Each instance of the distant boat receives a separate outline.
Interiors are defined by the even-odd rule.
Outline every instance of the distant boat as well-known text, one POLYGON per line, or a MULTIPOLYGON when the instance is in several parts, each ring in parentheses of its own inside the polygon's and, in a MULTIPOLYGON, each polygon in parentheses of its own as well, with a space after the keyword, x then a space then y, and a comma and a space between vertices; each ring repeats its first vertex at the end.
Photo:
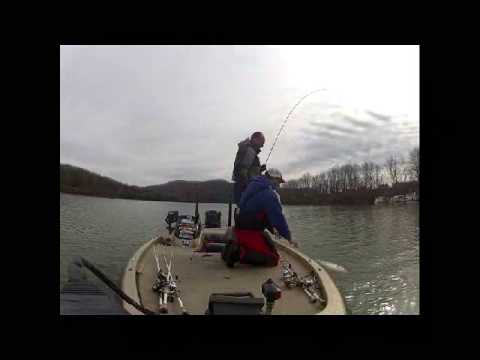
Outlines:
POLYGON ((391 198, 391 202, 396 203, 403 203, 407 202, 407 198, 406 195, 396 195, 391 198))
POLYGON ((406 195, 406 200, 409 201, 418 201, 417 193, 415 192, 411 193, 406 195))
POLYGON ((394 203, 396 204, 410 202, 414 201, 418 201, 418 199, 415 192, 410 194, 403 195, 396 195, 391 197, 381 196, 375 198, 374 203, 375 205, 380 204, 389 204, 394 203))
POLYGON ((375 206, 377 204, 382 204, 387 203, 389 202, 387 197, 382 196, 378 196, 380 197, 376 197, 374 202, 375 206))

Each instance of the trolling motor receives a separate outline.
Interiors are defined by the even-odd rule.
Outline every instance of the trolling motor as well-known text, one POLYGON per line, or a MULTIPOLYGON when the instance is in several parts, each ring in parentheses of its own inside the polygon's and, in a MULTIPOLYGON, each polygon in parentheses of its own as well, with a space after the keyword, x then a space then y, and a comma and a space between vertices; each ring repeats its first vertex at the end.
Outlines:
POLYGON ((267 315, 271 315, 274 305, 275 301, 281 298, 281 290, 279 286, 275 284, 271 278, 269 278, 266 282, 262 284, 262 293, 266 299, 266 309, 265 314, 267 315))

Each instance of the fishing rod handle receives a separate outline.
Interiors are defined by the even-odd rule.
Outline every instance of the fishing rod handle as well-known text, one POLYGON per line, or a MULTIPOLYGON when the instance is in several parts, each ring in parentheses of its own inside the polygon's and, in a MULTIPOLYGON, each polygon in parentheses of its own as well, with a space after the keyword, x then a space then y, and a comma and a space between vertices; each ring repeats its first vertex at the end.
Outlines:
POLYGON ((310 293, 310 292, 307 288, 303 288, 304 291, 307 295, 312 303, 316 302, 316 300, 312 293, 310 293))

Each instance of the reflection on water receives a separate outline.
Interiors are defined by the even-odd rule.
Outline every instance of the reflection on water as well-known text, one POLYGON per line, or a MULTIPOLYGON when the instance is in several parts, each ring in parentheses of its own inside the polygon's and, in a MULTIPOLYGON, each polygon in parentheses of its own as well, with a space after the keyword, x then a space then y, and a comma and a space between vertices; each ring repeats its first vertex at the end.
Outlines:
MULTIPOLYGON (((419 236, 418 203, 371 206, 283 206, 294 237, 301 245, 301 250, 310 257, 339 264, 347 269, 349 273, 330 273, 345 297, 347 304, 354 314, 419 314, 419 236)), ((194 214, 194 205, 185 203, 155 202, 95 198, 60 194, 60 284, 67 280, 67 267, 73 256, 81 255, 98 265, 101 270, 114 279, 119 280, 126 264, 138 247, 164 230, 167 210, 178 210, 182 213, 194 214)), ((203 219, 206 210, 218 210, 222 212, 222 223, 226 224, 228 216, 228 204, 199 204, 199 210, 203 219)))
POLYGON ((419 314, 419 240, 418 203, 389 206, 337 206, 310 207, 304 206, 291 206, 285 208, 294 236, 301 239, 303 252, 316 259, 322 259, 336 263, 345 267, 350 273, 331 273, 342 292, 353 314, 419 314))

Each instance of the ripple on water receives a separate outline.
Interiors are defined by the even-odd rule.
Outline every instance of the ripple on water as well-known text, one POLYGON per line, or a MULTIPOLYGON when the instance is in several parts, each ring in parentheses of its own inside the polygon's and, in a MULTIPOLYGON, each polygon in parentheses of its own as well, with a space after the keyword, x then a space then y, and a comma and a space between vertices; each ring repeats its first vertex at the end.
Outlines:
MULTIPOLYGON (((373 207, 285 206, 284 210, 293 234, 301 244, 301 249, 310 257, 339 264, 350 271, 346 274, 329 272, 336 282, 353 314, 418 314, 419 282, 419 250, 418 207, 385 207, 381 209, 373 207)), ((127 262, 139 246, 163 230, 165 217, 168 211, 177 209, 182 213, 194 213, 194 204, 103 199, 60 194, 60 257, 61 283, 65 282, 69 259, 76 255, 84 256, 102 268, 108 276, 118 281, 127 262)), ((228 204, 199 204, 202 218, 206 210, 222 210, 222 222, 226 224, 228 204)))

